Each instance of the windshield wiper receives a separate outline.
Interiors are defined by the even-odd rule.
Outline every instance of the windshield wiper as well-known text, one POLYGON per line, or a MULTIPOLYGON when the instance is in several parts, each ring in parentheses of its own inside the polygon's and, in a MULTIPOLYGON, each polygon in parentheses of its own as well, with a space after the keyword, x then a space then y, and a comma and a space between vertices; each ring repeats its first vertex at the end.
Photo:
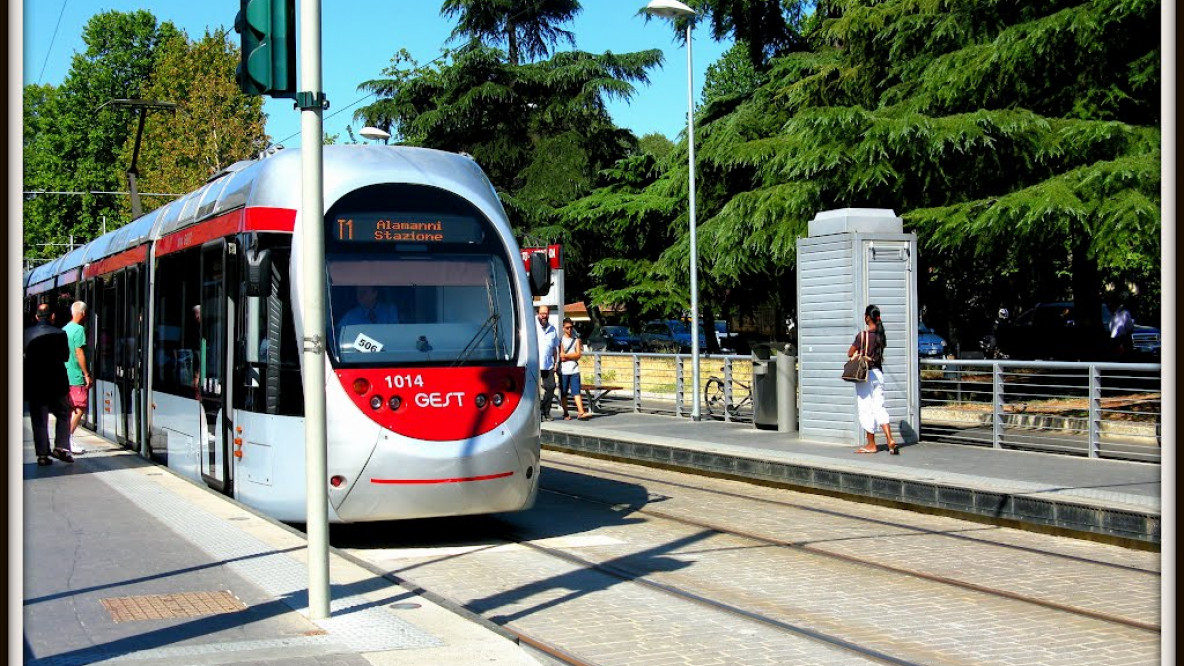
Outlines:
POLYGON ((477 349, 479 344, 491 330, 494 334, 493 345, 495 358, 500 358, 502 354, 502 343, 499 326, 500 317, 493 291, 491 278, 487 277, 486 284, 487 306, 490 312, 489 316, 467 344, 452 365, 455 366, 467 360, 470 355, 477 349))

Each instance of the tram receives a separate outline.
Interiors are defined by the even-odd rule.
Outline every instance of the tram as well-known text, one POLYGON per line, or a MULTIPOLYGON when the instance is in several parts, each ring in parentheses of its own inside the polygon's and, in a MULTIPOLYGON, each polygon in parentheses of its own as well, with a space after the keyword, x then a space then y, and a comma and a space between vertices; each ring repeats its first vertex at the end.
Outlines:
POLYGON ((84 300, 89 309, 86 326, 94 384, 85 424, 99 434, 284 522, 304 522, 306 515, 302 341, 313 336, 304 328, 300 295, 306 270, 324 271, 326 286, 325 379, 329 521, 360 522, 523 510, 532 506, 537 492, 540 451, 537 343, 531 303, 550 281, 544 256, 529 256, 525 266, 496 193, 478 165, 469 157, 420 147, 324 146, 324 217, 301 219, 300 154, 286 151, 235 164, 211 178, 203 187, 26 274, 26 312, 41 302, 84 300), (300 240, 304 224, 314 224, 326 243, 324 266, 302 266, 300 240))

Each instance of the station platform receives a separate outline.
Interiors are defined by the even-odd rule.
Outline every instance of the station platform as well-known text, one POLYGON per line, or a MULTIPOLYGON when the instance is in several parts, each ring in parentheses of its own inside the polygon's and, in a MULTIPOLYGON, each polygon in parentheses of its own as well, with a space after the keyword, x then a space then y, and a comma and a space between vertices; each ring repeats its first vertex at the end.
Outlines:
POLYGON ((328 620, 309 620, 306 536, 80 429, 73 444, 87 451, 71 464, 36 465, 27 415, 23 427, 23 664, 38 666, 63 666, 94 663, 157 666, 188 664, 280 664, 300 666, 350 666, 410 664, 495 664, 501 666, 538 666, 538 662, 510 637, 490 623, 405 588, 361 562, 335 550, 330 551, 331 611, 328 620))
POLYGON ((889 456, 879 436, 880 452, 872 455, 854 453, 861 443, 839 444, 806 441, 794 434, 761 429, 748 424, 631 412, 594 413, 586 420, 555 420, 543 422, 543 444, 545 448, 806 490, 919 510, 941 512, 990 523, 1039 530, 1158 550, 1161 530, 1161 465, 925 441, 901 446, 901 455, 889 456))

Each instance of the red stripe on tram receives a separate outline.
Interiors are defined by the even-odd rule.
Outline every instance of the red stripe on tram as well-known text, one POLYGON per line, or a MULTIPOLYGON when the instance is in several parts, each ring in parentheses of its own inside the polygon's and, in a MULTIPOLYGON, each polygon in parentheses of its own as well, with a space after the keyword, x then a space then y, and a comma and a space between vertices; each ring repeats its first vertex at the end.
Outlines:
POLYGON ((511 476, 515 473, 511 471, 495 474, 471 477, 436 479, 382 479, 372 478, 371 482, 377 484, 397 484, 402 485, 456 483, 492 480, 511 476))

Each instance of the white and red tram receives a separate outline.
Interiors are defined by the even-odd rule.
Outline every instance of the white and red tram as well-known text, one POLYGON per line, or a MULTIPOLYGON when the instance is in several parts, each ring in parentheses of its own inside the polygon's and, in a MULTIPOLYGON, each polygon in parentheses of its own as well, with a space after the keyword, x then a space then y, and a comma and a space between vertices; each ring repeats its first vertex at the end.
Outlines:
MULTIPOLYGON (((331 522, 354 522, 512 511, 530 508, 536 496, 540 454, 537 355, 531 295, 546 287, 545 258, 524 267, 500 201, 478 165, 466 156, 426 149, 378 146, 326 146, 324 150, 325 216, 311 221, 324 237, 327 284, 326 416, 329 513, 331 522)), ((306 509, 302 360, 301 266, 300 155, 295 150, 233 165, 199 189, 26 274, 26 310, 43 301, 82 299, 91 308, 86 323, 95 382, 86 426, 200 483, 204 483, 283 521, 304 522, 306 509)))

